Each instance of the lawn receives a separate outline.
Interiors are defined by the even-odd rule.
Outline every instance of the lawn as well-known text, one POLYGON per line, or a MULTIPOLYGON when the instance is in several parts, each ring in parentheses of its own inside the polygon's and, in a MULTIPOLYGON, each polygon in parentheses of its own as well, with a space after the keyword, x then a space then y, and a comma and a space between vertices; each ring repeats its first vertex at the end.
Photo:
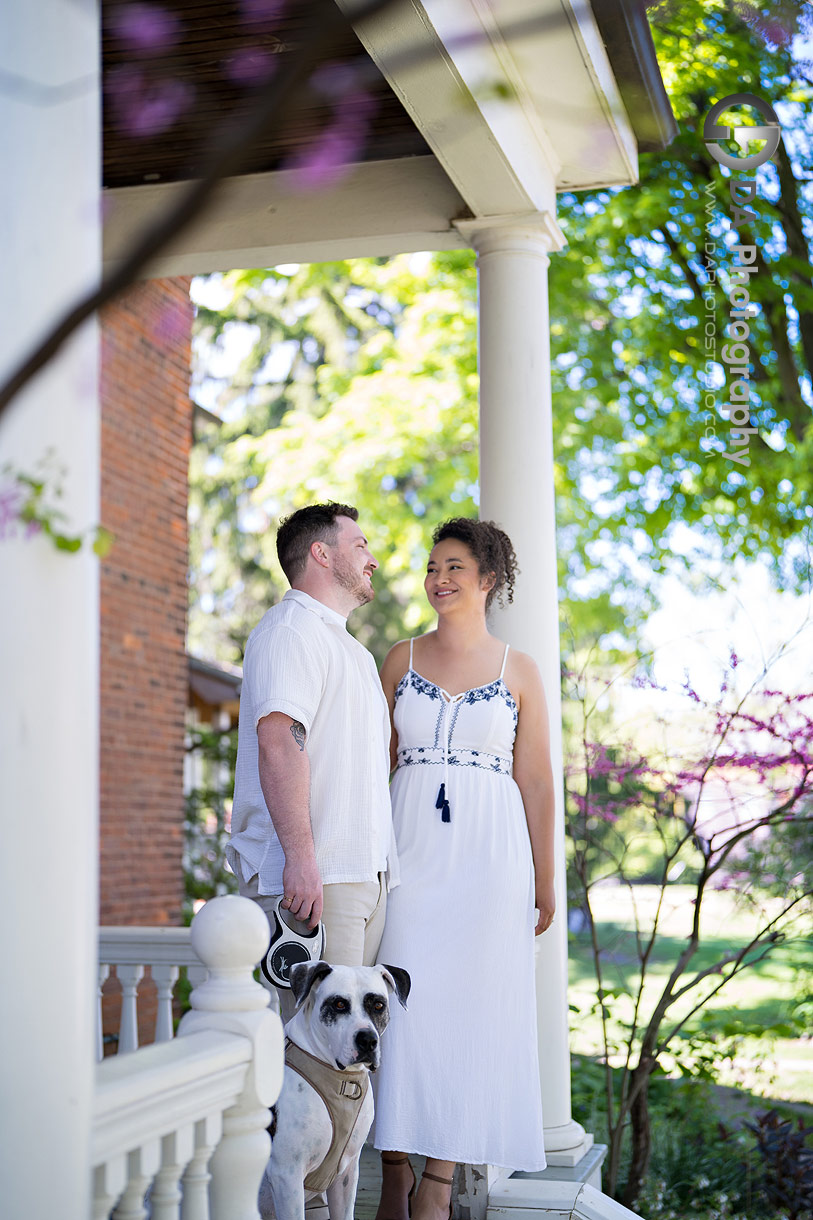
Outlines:
MULTIPOLYGON (((806 928, 798 923, 792 935, 772 948, 768 957, 744 971, 709 1000, 708 1009, 718 1027, 728 1025, 728 1036, 718 1033, 716 1047, 727 1046, 734 1055, 721 1067, 720 1082, 766 1098, 813 1105, 813 1043, 808 1036, 754 1036, 754 1031, 790 1021, 806 1009, 813 1016, 813 944, 806 928)), ((636 917, 643 933, 650 929, 660 889, 653 885, 636 886, 632 893, 624 886, 606 883, 593 890, 593 908, 601 945, 606 988, 623 992, 609 1002, 612 1036, 620 1043, 623 1022, 631 1020, 633 1009, 629 993, 637 984, 636 917)), ((701 946, 692 964, 693 972, 714 965, 721 957, 747 943, 759 925, 759 916, 731 891, 715 891, 705 897, 701 925, 701 946)), ((599 1014, 590 1011, 595 1003, 595 979, 589 935, 585 931, 570 936, 570 1001, 581 1013, 572 1023, 571 1045, 575 1054, 594 1057, 602 1052, 599 1014)), ((685 944, 691 925, 693 887, 669 885, 657 944, 650 961, 642 1011, 647 1018, 653 1002, 685 944)), ((704 985, 707 990, 720 979, 713 975, 704 985)), ((698 1017, 694 1017, 690 1029, 698 1029, 698 1017)), ((674 1070, 674 1060, 664 1063, 674 1070)))

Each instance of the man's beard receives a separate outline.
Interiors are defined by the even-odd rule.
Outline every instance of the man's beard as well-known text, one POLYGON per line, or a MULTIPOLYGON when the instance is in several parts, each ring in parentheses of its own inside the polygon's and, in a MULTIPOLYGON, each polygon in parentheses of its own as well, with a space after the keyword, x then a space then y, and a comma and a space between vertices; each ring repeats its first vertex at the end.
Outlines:
POLYGON ((333 573, 335 582, 353 596, 354 596, 359 606, 374 600, 375 594, 371 583, 363 574, 359 575, 348 561, 339 552, 334 552, 334 560, 333 573))

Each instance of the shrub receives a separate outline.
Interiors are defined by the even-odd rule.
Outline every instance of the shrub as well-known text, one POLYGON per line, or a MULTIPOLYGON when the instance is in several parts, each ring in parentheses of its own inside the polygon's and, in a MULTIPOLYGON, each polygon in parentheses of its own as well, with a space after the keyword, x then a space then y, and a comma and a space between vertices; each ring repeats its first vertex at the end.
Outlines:
POLYGON ((762 1189, 768 1202, 785 1210, 790 1220, 802 1220, 813 1215, 813 1149, 806 1146, 806 1137, 813 1132, 813 1127, 804 1127, 802 1119, 798 1119, 795 1128, 791 1120, 782 1118, 775 1109, 757 1116, 756 1124, 746 1124, 756 1136, 758 1150, 762 1160, 762 1189))

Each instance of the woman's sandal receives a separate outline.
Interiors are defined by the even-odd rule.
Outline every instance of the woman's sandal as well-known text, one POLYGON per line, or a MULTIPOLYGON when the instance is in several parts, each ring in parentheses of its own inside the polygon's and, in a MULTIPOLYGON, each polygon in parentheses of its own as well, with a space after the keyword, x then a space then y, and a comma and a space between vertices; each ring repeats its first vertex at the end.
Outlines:
MULTIPOLYGON (((425 1178, 442 1184, 453 1185, 454 1177, 448 1179, 424 1170, 422 1174, 422 1179, 425 1178)), ((453 1205, 450 1198, 449 1209, 449 1220, 452 1220, 452 1215, 453 1205)))
POLYGON ((411 1170, 413 1175, 413 1182, 407 1196, 407 1201, 408 1215, 411 1216, 412 1206, 412 1200, 417 1184, 417 1179, 415 1173, 408 1156, 405 1154, 398 1156, 387 1155, 382 1152, 381 1157, 382 1164, 387 1165, 394 1165, 409 1164, 411 1170))

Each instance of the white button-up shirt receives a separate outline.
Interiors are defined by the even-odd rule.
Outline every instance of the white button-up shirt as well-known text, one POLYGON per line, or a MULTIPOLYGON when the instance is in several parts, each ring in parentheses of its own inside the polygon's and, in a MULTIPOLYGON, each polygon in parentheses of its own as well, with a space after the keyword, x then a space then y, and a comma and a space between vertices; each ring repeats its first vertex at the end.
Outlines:
POLYGON ((271 712, 282 712, 304 725, 310 768, 310 812, 317 864, 323 884, 375 880, 379 873, 388 871, 390 888, 398 882, 388 783, 390 722, 387 704, 371 653, 347 631, 346 618, 300 590, 289 590, 280 603, 268 610, 249 637, 245 653, 240 704, 235 788, 228 859, 246 882, 257 875, 259 894, 282 894, 283 852, 261 790, 257 723, 271 712))

